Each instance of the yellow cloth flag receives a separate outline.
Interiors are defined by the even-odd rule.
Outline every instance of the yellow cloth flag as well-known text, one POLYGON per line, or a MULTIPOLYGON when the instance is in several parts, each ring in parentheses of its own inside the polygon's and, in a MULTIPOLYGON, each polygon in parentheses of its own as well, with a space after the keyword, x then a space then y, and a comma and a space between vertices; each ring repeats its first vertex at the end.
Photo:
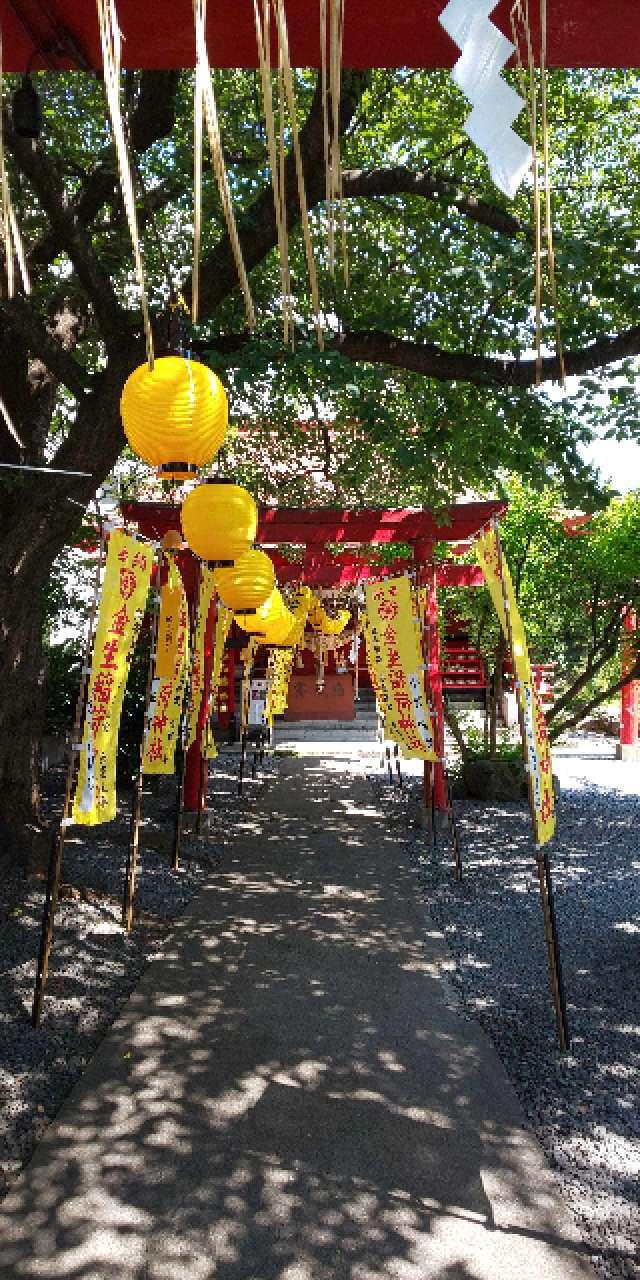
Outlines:
POLYGON ((289 684, 293 667, 294 655, 294 648, 287 649, 270 649, 268 659, 266 676, 267 680, 267 697, 265 709, 265 720, 270 727, 275 716, 283 714, 287 705, 289 684))
POLYGON ((168 555, 168 577, 161 593, 157 654, 143 755, 143 774, 173 774, 175 766, 175 754, 183 708, 188 669, 189 647, 189 620, 188 603, 181 576, 172 556, 168 555), (173 651, 173 663, 169 675, 160 675, 166 668, 167 655, 173 651))
POLYGON ((365 633, 367 660, 375 691, 385 716, 385 730, 388 736, 399 744, 407 757, 433 761, 437 759, 433 726, 424 689, 424 666, 419 630, 416 626, 410 582, 406 575, 369 584, 365 588, 366 610, 365 633))
MULTIPOLYGON (((224 605, 218 597, 217 610, 209 700, 209 710, 210 710, 219 688, 224 648, 233 620, 233 610, 224 605)), ((218 753, 214 735, 208 715, 203 746, 203 753, 207 759, 215 759, 218 753)))
POLYGON ((496 532, 491 529, 476 539, 474 547, 476 558, 481 567, 507 642, 509 642, 509 628, 505 611, 500 562, 501 557, 508 604, 516 690, 524 731, 523 749, 526 768, 530 776, 534 813, 534 832, 537 843, 542 846, 551 839, 555 831, 556 822, 555 817, 551 755, 544 711, 533 681, 524 627, 517 603, 509 570, 504 554, 499 555, 496 532))
POLYGON ((203 567, 201 577, 193 651, 186 742, 185 746, 187 750, 196 740, 198 723, 204 689, 205 657, 205 646, 208 617, 214 590, 214 569, 203 567))
POLYGON ((129 666, 129 656, 137 635, 150 584, 153 555, 153 547, 118 530, 111 532, 93 651, 92 667, 88 691, 78 776, 72 811, 72 823, 94 825, 114 819, 116 815, 116 759, 120 719, 129 666))
POLYGON ((155 677, 162 680, 166 679, 171 680, 174 675, 178 634, 182 634, 184 644, 184 631, 180 632, 184 622, 182 613, 186 598, 181 576, 172 556, 167 554, 168 578, 161 591, 160 608, 156 652, 155 677))

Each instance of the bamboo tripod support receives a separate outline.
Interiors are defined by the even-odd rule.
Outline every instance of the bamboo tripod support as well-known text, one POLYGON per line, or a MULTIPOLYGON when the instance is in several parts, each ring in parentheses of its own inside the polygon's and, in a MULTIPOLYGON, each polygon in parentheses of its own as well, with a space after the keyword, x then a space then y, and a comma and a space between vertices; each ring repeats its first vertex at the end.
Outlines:
POLYGON ((199 561, 196 577, 194 605, 190 618, 189 637, 189 674, 185 686, 178 756, 179 756, 176 772, 176 786, 174 828, 170 866, 173 871, 179 870, 184 802, 185 780, 188 748, 186 743, 188 729, 189 713, 191 698, 194 646, 197 630, 200 601, 200 589, 202 578, 202 567, 199 561))
MULTIPOLYGON (((570 1041, 555 912, 550 863, 548 855, 539 844, 536 835, 535 852, 547 949, 548 953, 551 985, 560 1049, 564 1052, 568 1049, 570 1041)), ((513 649, 513 640, 509 601, 502 548, 497 523, 492 521, 492 528, 495 538, 509 648, 514 668, 514 678, 517 679, 513 649)), ((537 834, 537 824, 531 774, 527 764, 526 728, 519 697, 517 700, 519 724, 526 770, 528 797, 533 829, 537 834)))
POLYGON ((48 868, 41 934, 35 981, 31 1020, 34 1027, 39 1025, 47 979, 55 916, 61 879, 63 851, 69 820, 69 814, 78 758, 77 746, 81 730, 90 669, 89 664, 92 652, 99 594, 104 562, 104 526, 100 516, 99 551, 95 574, 93 597, 89 616, 82 668, 69 751, 63 809, 60 824, 53 836, 48 868))
MULTIPOLYGON (((427 621, 426 617, 419 617, 422 642, 422 649, 425 667, 425 687, 433 724, 436 749, 442 769, 445 788, 446 811, 451 845, 453 853, 455 878, 459 884, 463 878, 463 868, 461 851, 453 806, 450 781, 446 764, 444 740, 440 743, 437 719, 431 685, 430 675, 433 640, 431 615, 427 621)), ((431 830, 433 855, 435 858, 437 847, 436 802, 436 782, 435 775, 436 763, 434 760, 429 771, 429 789, 428 802, 431 814, 431 830)), ((434 570, 431 582, 425 583, 427 591, 436 591, 436 578, 434 570)))
POLYGON ((143 764, 147 734, 149 730, 154 675, 156 662, 160 595, 160 574, 163 556, 161 551, 156 558, 156 569, 157 577, 153 605, 150 648, 145 699, 143 727, 140 744, 137 777, 133 788, 130 827, 130 835, 123 893, 122 914, 122 923, 127 933, 131 931, 133 921, 142 803, 143 779, 143 764))

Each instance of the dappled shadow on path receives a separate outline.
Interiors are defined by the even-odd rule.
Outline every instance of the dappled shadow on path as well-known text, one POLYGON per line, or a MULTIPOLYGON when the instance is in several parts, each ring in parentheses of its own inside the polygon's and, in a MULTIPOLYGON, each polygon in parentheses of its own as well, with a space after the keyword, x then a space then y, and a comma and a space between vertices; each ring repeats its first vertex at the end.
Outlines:
POLYGON ((283 765, 285 775, 257 816, 243 817, 228 862, 166 945, 61 1115, 58 1132, 43 1142, 24 1182, 6 1202, 0 1229, 3 1280, 20 1277, 146 1280, 359 1280, 482 1280, 488 1276, 572 1278, 591 1274, 554 1202, 552 1185, 536 1151, 521 1134, 517 1106, 483 1037, 456 1013, 438 975, 438 940, 426 938, 412 870, 402 861, 399 835, 385 827, 365 782, 331 776, 314 760, 283 765))

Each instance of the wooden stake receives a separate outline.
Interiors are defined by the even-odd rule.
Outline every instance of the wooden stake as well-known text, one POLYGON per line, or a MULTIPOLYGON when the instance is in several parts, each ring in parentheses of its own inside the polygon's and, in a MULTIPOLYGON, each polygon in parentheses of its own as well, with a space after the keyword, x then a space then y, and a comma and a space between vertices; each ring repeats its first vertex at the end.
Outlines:
POLYGON ((102 520, 99 515, 100 527, 99 553, 95 572, 93 598, 90 611, 79 687, 69 751, 63 811, 58 830, 53 835, 48 868, 45 898, 31 1018, 34 1028, 39 1025, 48 973, 55 915, 61 877, 63 849, 67 830, 78 757, 77 746, 80 737, 88 683, 89 665, 92 653, 95 625, 104 558, 104 529, 102 520))
POLYGON ((528 756, 525 724, 520 700, 517 694, 518 681, 514 653, 510 608, 502 550, 497 523, 492 521, 492 528, 495 538, 509 648, 513 665, 519 723, 526 771, 528 796, 535 841, 536 855, 546 942, 548 951, 551 985, 560 1049, 565 1052, 569 1046, 569 1033, 554 906, 550 864, 547 853, 543 851, 537 840, 537 823, 531 774, 528 765, 528 756))
POLYGON ((156 559, 156 580, 153 606, 150 648, 145 698, 143 727, 140 744, 137 777, 133 788, 129 846, 125 874, 122 909, 122 923, 127 932, 131 931, 133 920, 142 802, 143 780, 143 764, 147 734, 150 728, 150 715, 156 658, 160 593, 160 574, 163 558, 161 550, 156 559))

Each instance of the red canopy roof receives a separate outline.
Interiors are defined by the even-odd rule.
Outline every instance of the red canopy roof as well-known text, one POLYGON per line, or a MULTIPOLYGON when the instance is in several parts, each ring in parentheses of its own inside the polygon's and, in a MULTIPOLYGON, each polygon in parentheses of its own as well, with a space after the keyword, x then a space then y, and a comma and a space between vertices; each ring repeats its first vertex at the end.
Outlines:
MULTIPOLYGON (((446 0, 346 0, 345 15, 344 61, 348 67, 450 67, 460 54, 437 20, 446 0)), ((35 48, 40 51, 32 66, 99 68, 101 62, 95 0, 0 0, 5 70, 24 72, 35 48)), ((556 0, 548 6, 548 62, 550 66, 640 66, 640 25, 637 0, 556 0)), ((126 67, 161 68, 191 66, 194 62, 192 0, 116 0, 123 41, 123 62, 126 67)), ((256 46, 253 17, 253 0, 213 0, 209 5, 208 42, 211 65, 222 67, 256 67, 256 46)), ((286 0, 292 59, 297 66, 317 66, 319 61, 319 0, 286 0)), ((509 11, 513 0, 500 0, 492 17, 505 34, 510 35, 509 11)), ((530 5, 533 18, 538 5, 530 5)))
MULTIPOLYGON (((289 544, 320 548, 330 543, 353 545, 401 542, 427 545, 436 541, 459 542, 472 537, 488 524, 492 516, 499 518, 507 509, 508 503, 496 500, 456 504, 448 509, 437 519, 431 511, 410 509, 393 510, 369 508, 345 511, 327 508, 296 509, 292 508, 263 508, 260 513, 257 541, 266 547, 289 544)), ((180 507, 158 502, 129 502, 121 506, 126 520, 136 522, 144 535, 160 539, 169 529, 180 529, 180 507)))

